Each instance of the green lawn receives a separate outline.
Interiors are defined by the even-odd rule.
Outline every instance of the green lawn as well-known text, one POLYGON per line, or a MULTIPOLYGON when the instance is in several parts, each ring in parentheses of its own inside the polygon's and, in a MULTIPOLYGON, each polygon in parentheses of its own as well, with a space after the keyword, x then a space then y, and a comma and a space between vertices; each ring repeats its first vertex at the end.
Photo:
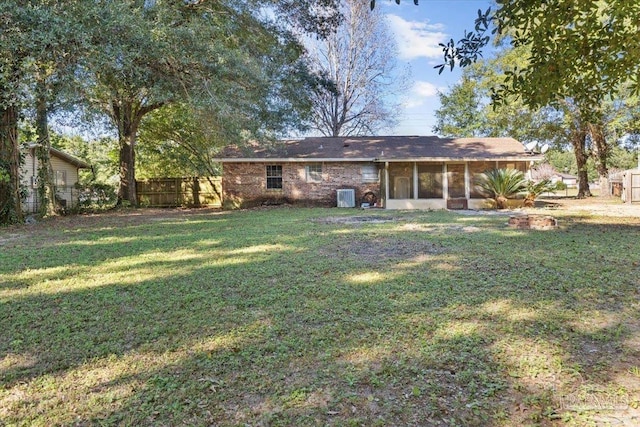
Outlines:
POLYGON ((367 426, 411 426, 583 425, 639 415, 640 387, 640 219, 575 216, 553 210, 561 226, 552 232, 508 229, 505 216, 448 213, 279 208, 236 212, 132 210, 102 215, 60 218, 21 228, 0 229, 0 425, 66 425, 367 426))

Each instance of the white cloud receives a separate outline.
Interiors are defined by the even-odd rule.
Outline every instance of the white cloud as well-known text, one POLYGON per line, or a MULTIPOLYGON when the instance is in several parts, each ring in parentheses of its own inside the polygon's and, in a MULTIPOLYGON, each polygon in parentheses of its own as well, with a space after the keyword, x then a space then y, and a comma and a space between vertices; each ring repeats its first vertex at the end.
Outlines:
POLYGON ((424 98, 428 97, 432 97, 437 95, 439 88, 433 84, 429 82, 425 81, 417 81, 414 86, 413 89, 414 94, 424 98))
POLYGON ((442 48, 437 44, 445 42, 448 36, 443 32, 444 26, 441 24, 429 24, 428 22, 408 21, 397 15, 390 14, 386 15, 390 29, 395 34, 399 52, 400 59, 410 60, 419 58, 442 59, 442 48))
POLYGON ((438 92, 444 89, 426 81, 417 81, 413 86, 408 99, 403 105, 407 108, 415 108, 423 105, 426 99, 437 96, 438 92))

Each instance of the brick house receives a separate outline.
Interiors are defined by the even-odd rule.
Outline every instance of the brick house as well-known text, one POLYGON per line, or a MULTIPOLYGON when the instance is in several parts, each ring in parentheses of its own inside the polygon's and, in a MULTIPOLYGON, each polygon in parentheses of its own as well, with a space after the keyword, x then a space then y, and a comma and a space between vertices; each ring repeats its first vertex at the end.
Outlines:
POLYGON ((513 168, 529 174, 531 163, 541 158, 526 151, 524 145, 512 138, 441 138, 434 136, 393 136, 389 137, 316 137, 281 142, 272 146, 251 145, 244 147, 231 146, 226 148, 217 160, 222 163, 222 182, 223 204, 225 208, 249 207, 264 204, 292 203, 305 205, 336 206, 343 194, 351 195, 353 205, 358 206, 364 202, 389 209, 451 209, 491 207, 491 203, 474 186, 474 176, 488 170, 498 168, 513 168))

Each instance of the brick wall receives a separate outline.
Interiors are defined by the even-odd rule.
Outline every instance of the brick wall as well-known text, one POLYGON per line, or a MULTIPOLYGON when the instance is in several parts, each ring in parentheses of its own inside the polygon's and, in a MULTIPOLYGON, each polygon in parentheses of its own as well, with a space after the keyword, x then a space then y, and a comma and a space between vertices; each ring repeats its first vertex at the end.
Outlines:
POLYGON ((287 203, 314 206, 336 206, 336 189, 355 189, 356 204, 359 205, 364 194, 371 191, 381 200, 380 182, 363 182, 361 166, 373 163, 322 162, 322 182, 307 182, 305 163, 224 163, 222 180, 223 194, 223 207, 228 208, 250 207, 266 204, 287 203), (283 174, 283 190, 266 189, 266 164, 282 165, 283 174))

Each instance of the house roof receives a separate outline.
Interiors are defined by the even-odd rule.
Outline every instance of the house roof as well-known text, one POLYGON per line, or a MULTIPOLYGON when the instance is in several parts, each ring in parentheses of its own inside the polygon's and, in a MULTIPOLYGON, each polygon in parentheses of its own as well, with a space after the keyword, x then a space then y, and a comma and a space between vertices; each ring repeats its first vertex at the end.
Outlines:
POLYGON ((556 176, 565 179, 578 179, 578 176, 566 173, 562 173, 558 172, 554 174, 556 176))
POLYGON ((287 140, 268 146, 253 144, 244 147, 232 146, 225 148, 216 160, 223 162, 261 162, 270 161, 289 162, 312 161, 378 161, 382 162, 407 161, 432 161, 483 160, 487 161, 506 160, 540 160, 540 157, 526 152, 523 144, 512 138, 442 138, 435 136, 382 136, 380 137, 313 137, 297 140, 287 140))
POLYGON ((88 169, 92 167, 87 163, 71 155, 59 150, 52 147, 50 150, 50 154, 59 158, 73 165, 78 168, 88 169))
POLYGON ((535 168, 531 169, 531 175, 532 179, 537 180, 545 178, 556 177, 564 179, 576 179, 579 178, 575 175, 559 172, 554 169, 550 170, 541 171, 535 168))
MULTIPOLYGON (((69 154, 55 148, 51 147, 50 150, 50 155, 54 156, 68 163, 69 163, 78 168, 86 169, 90 169, 92 167, 88 163, 69 154)), ((30 149, 34 149, 39 145, 35 144, 29 144, 28 147, 30 149)))

